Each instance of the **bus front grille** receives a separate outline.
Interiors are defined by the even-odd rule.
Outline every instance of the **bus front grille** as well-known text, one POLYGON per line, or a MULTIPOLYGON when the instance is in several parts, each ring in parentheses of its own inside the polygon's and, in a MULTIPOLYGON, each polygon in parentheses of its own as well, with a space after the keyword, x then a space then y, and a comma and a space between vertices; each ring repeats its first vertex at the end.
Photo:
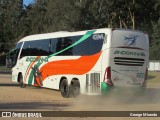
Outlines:
POLYGON ((86 74, 86 92, 90 94, 95 93, 95 94, 98 93, 99 95, 100 91, 100 73, 89 73, 91 74, 86 74))
POLYGON ((117 65, 130 66, 143 66, 145 61, 144 59, 137 58, 133 58, 119 57, 115 57, 114 59, 114 63, 117 65))

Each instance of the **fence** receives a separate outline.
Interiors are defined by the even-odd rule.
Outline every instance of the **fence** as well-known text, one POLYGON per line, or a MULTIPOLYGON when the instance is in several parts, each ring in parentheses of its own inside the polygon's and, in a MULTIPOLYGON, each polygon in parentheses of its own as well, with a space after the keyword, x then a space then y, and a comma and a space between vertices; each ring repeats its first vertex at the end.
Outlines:
POLYGON ((149 64, 149 69, 147 70, 152 71, 160 71, 160 61, 150 61, 149 64))

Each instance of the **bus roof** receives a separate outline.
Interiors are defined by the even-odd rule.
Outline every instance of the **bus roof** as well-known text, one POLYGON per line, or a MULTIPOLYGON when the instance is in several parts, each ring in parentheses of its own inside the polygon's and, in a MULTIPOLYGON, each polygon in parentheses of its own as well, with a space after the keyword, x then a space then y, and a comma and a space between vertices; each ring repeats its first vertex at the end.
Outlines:
POLYGON ((40 34, 30 35, 23 38, 18 42, 29 41, 43 39, 47 39, 59 37, 63 35, 64 36, 68 35, 70 32, 64 31, 60 31, 58 32, 48 33, 40 34))
MULTIPOLYGON (((25 37, 20 40, 19 42, 28 41, 37 40, 44 39, 48 39, 61 37, 65 37, 69 36, 67 37, 72 36, 79 35, 83 35, 88 31, 92 31, 90 30, 87 30, 83 31, 78 31, 74 32, 62 31, 50 33, 39 34, 31 35, 25 37)), ((100 29, 92 29, 94 30, 103 31, 104 33, 104 30, 107 30, 105 29, 110 30, 112 29, 110 28, 102 28, 100 29)))
MULTIPOLYGON (((72 36, 79 35, 83 35, 88 31, 92 31, 90 30, 87 30, 83 31, 77 31, 75 32, 61 31, 49 33, 40 34, 30 35, 23 38, 18 42, 30 41, 34 40, 47 39, 56 38, 61 37, 65 37, 69 36, 67 37, 72 36)), ((140 32, 142 31, 127 29, 123 29, 115 28, 117 29, 111 28, 103 28, 99 29, 92 29, 97 31, 100 32, 106 32, 103 30, 122 30, 127 31, 125 30, 130 31, 140 32)))

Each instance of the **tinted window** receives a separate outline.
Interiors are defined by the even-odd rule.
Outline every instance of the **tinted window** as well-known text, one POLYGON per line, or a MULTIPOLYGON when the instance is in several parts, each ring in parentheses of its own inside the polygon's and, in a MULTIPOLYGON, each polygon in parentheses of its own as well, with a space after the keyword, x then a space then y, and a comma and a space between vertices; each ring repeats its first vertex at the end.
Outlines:
POLYGON ((30 42, 25 42, 23 46, 22 51, 20 57, 21 58, 27 56, 31 55, 30 54, 30 42))
POLYGON ((20 49, 22 44, 22 42, 21 42, 17 44, 16 47, 18 49, 20 49))
POLYGON ((91 36, 85 40, 77 44, 75 43, 83 36, 77 36, 61 38, 52 39, 51 45, 52 47, 52 53, 58 53, 56 52, 60 53, 56 55, 90 55, 98 53, 100 51, 101 51, 103 43, 104 38, 104 34, 101 34, 99 38, 98 35, 100 34, 95 34, 91 36))
POLYGON ((31 51, 31 56, 48 56, 50 54, 50 50, 49 45, 50 40, 35 40, 37 41, 33 41, 30 43, 31 49, 30 47, 31 51))
POLYGON ((19 53, 22 43, 23 42, 21 42, 17 44, 15 49, 10 52, 9 54, 9 58, 12 62, 12 66, 14 66, 17 62, 17 60, 19 53))
POLYGON ((51 40, 38 40, 34 41, 29 41, 25 42, 22 50, 21 57, 21 58, 27 56, 47 56, 51 54, 49 45, 50 41, 51 40))
MULTIPOLYGON (((35 42, 38 42, 34 44, 36 45, 37 44, 38 45, 39 55, 40 56, 46 56, 50 55, 50 51, 49 44, 50 40, 39 40, 35 42)), ((33 48, 34 48, 34 47, 33 46, 33 48)))
POLYGON ((16 52, 15 50, 16 54, 16 60, 18 58, 19 52, 22 45, 22 42, 21 42, 17 44, 16 47, 16 52))
POLYGON ((47 39, 43 40, 29 41, 25 42, 22 50, 21 57, 21 58, 25 56, 47 56, 56 53, 57 56, 66 55, 66 56, 71 55, 78 55, 76 56, 83 55, 90 55, 98 53, 102 48, 104 38, 104 34, 96 34, 92 35, 88 38, 81 42, 78 41, 82 38, 81 34, 80 36, 75 36, 60 38, 47 39), (98 37, 99 36, 101 37, 98 37))

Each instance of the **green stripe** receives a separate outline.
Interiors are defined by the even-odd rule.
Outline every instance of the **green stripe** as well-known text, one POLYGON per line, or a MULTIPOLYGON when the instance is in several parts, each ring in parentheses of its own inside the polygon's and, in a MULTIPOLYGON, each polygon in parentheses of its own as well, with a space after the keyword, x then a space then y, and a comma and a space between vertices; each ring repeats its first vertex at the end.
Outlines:
POLYGON ((48 56, 49 59, 51 57, 59 54, 75 46, 82 42, 92 35, 96 30, 91 30, 93 31, 88 31, 85 35, 76 42, 73 44, 64 49, 53 54, 48 56))
MULTIPOLYGON (((27 72, 31 64, 36 60, 33 60, 33 62, 31 62, 27 68, 27 70, 25 74, 25 79, 27 79, 27 72)), ((30 75, 29 78, 28 85, 29 83, 29 81, 32 82, 31 80, 34 78, 32 78, 30 81, 30 75)), ((33 73, 32 68, 31 69, 31 73, 29 74, 33 73)), ((37 58, 36 62, 38 60, 37 58)), ((36 59, 36 58, 35 57, 35 59, 36 59)))
POLYGON ((28 82, 29 85, 32 85, 32 81, 34 76, 33 71, 34 70, 31 70, 28 82))
MULTIPOLYGON (((32 81, 34 77, 34 73, 33 69, 32 69, 30 74, 28 84, 32 85, 32 81)), ((36 66, 38 66, 38 67, 43 63, 37 63, 36 66)))
MULTIPOLYGON (((50 58, 51 57, 59 54, 75 46, 82 42, 91 36, 96 30, 90 30, 92 31, 87 31, 85 35, 83 36, 77 41, 73 44, 60 51, 57 52, 46 57, 50 58)), ((33 71, 32 69, 29 77, 29 79, 28 84, 32 84, 33 76, 34 78, 33 71)), ((38 67, 43 63, 37 63, 36 66, 38 66, 38 67)), ((37 59, 37 61, 38 61, 38 60, 37 59)))
POLYGON ((27 70, 25 74, 25 81, 27 78, 27 72, 32 62, 31 62, 27 68, 27 70))

